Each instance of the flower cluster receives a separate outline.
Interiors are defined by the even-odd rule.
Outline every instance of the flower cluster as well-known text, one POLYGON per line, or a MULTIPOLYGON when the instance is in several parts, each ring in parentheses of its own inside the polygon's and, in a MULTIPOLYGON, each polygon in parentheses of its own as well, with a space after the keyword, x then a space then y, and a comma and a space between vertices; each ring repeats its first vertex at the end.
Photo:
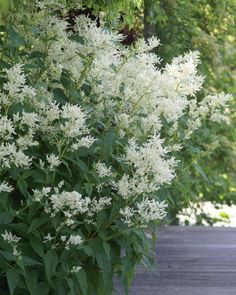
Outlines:
POLYGON ((6 242, 12 246, 13 251, 13 255, 19 260, 21 260, 22 259, 21 252, 22 251, 18 250, 18 244, 21 239, 22 238, 18 237, 17 236, 12 234, 12 232, 8 232, 7 229, 3 235, 2 233, 2 236, 5 242, 6 242))

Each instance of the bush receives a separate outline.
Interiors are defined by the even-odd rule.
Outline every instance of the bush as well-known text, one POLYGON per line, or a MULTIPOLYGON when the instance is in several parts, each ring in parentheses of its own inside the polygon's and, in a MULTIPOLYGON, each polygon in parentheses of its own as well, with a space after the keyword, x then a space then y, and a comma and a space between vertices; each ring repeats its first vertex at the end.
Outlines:
POLYGON ((2 51, 0 81, 1 85, 0 132, 0 162, 1 166, 0 199, 0 266, 2 275, 0 285, 5 294, 29 294, 34 295, 59 294, 111 294, 113 289, 113 278, 117 274, 127 292, 136 265, 142 261, 148 264, 152 244, 148 236, 148 227, 155 237, 156 227, 166 215, 166 197, 163 191, 173 180, 178 162, 176 158, 193 132, 207 120, 218 122, 226 119, 222 111, 229 96, 222 94, 206 97, 199 103, 194 95, 202 88, 203 78, 197 74, 198 52, 190 52, 175 59, 162 70, 156 69, 160 59, 150 51, 160 43, 153 37, 146 44, 142 39, 132 48, 123 47, 120 42, 124 37, 113 30, 108 31, 100 19, 100 27, 86 16, 81 15, 68 22, 66 17, 72 9, 77 9, 76 2, 70 1, 70 5, 65 5, 63 1, 32 1, 13 5, 4 17, 1 43, 2 51))

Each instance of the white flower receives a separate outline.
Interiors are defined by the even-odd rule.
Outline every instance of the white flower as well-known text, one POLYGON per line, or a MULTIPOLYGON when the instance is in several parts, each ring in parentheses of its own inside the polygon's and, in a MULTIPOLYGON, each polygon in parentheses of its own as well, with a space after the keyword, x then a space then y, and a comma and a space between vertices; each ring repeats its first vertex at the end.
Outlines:
POLYGON ((129 225, 130 226, 131 226, 133 222, 132 217, 133 217, 135 213, 134 209, 129 207, 125 207, 124 209, 120 209, 119 213, 122 215, 123 219, 122 219, 124 223, 129 225))
POLYGON ((61 236, 61 241, 65 242, 66 240, 66 236, 61 236))
POLYGON ((72 150, 76 150, 80 147, 84 147, 88 148, 97 140, 91 136, 84 136, 75 143, 74 144, 73 143, 71 148, 72 150))
POLYGON ((11 245, 13 250, 12 254, 19 260, 23 259, 22 258, 22 254, 21 256, 22 252, 19 250, 18 249, 18 245, 17 245, 21 239, 22 238, 18 237, 17 236, 12 234, 12 232, 5 230, 5 233, 1 235, 6 242, 11 245))
POLYGON ((18 260, 21 260, 22 258, 22 254, 21 256, 22 252, 23 251, 18 250, 16 245, 13 245, 13 255, 16 256, 18 260))
POLYGON ((112 176, 112 174, 111 167, 107 167, 104 163, 99 162, 95 164, 95 168, 99 176, 99 177, 104 178, 104 177, 108 177, 112 176))
POLYGON ((94 199, 91 201, 91 205, 90 212, 94 213, 97 212, 101 211, 102 210, 106 207, 111 205, 111 203, 112 199, 108 197, 102 197, 98 199, 99 200, 94 199))
POLYGON ((115 186, 117 186, 118 192, 118 194, 122 196, 122 197, 126 199, 127 198, 132 194, 132 186, 129 180, 129 176, 127 175, 123 175, 122 177, 115 186))
POLYGON ((158 39, 154 36, 153 36, 146 41, 144 39, 140 39, 136 42, 135 46, 136 52, 141 53, 147 52, 152 50, 160 45, 160 40, 158 39))
POLYGON ((77 273, 83 268, 80 266, 73 266, 71 270, 71 273, 77 273))
POLYGON ((82 214, 88 211, 88 207, 90 202, 90 198, 86 197, 85 198, 79 193, 75 191, 70 192, 66 192, 64 191, 60 193, 59 192, 50 196, 50 200, 52 205, 52 211, 56 213, 61 211, 65 213, 64 214, 68 215, 68 212, 71 216, 75 216, 79 214, 82 214))
POLYGON ((47 155, 46 158, 50 166, 49 167, 50 170, 53 171, 61 164, 61 162, 58 156, 57 156, 53 154, 49 154, 51 155, 47 155))
POLYGON ((137 204, 137 212, 140 216, 142 222, 148 223, 150 221, 155 220, 159 220, 163 219, 166 215, 166 211, 167 203, 163 201, 164 202, 159 202, 153 199, 151 199, 145 198, 144 200, 138 203, 137 204))
POLYGON ((6 242, 10 244, 14 244, 18 243, 21 239, 22 238, 18 237, 17 236, 12 234, 12 232, 8 232, 6 229, 4 234, 1 234, 3 238, 6 242))
POLYGON ((15 129, 12 121, 6 117, 4 115, 2 118, 0 114, 0 124, 1 128, 0 129, 0 140, 1 138, 4 139, 6 141, 12 138, 15 133, 15 129))
POLYGON ((48 242, 52 242, 50 241, 54 240, 54 236, 51 235, 51 233, 49 233, 45 236, 44 236, 43 240, 44 238, 44 243, 48 242))
POLYGON ((77 246, 82 244, 83 242, 83 241, 80 235, 74 235, 72 233, 66 243, 66 249, 69 249, 69 246, 77 246))
POLYGON ((33 129, 33 127, 34 129, 39 121, 39 117, 37 113, 33 112, 24 112, 23 110, 21 120, 21 122, 19 123, 24 124, 28 126, 33 129))
POLYGON ((34 200, 39 202, 43 200, 44 197, 48 197, 49 193, 50 193, 51 189, 50 187, 43 187, 42 190, 34 189, 33 190, 33 196, 34 200))
POLYGON ((3 181, 0 185, 0 193, 3 192, 8 192, 8 193, 12 192, 14 188, 5 181, 3 181))
POLYGON ((67 104, 66 105, 62 107, 61 116, 63 119, 67 119, 65 123, 60 125, 60 128, 66 136, 71 137, 73 138, 83 134, 83 133, 87 131, 86 124, 86 118, 85 114, 79 106, 67 104))
POLYGON ((141 146, 138 145, 135 140, 130 140, 129 144, 126 148, 126 153, 123 160, 133 168, 133 177, 131 177, 124 175, 121 180, 118 181, 118 193, 125 198, 141 194, 153 192, 157 191, 160 185, 162 185, 166 183, 170 183, 174 176, 174 169, 176 162, 173 157, 168 159, 167 157, 169 150, 163 145, 164 141, 159 135, 151 137, 145 144, 141 146))
POLYGON ((9 69, 6 69, 5 71, 7 76, 8 82, 4 84, 3 89, 9 92, 9 96, 11 97, 20 92, 21 88, 25 84, 26 80, 26 77, 24 73, 23 72, 22 65, 20 64, 16 64, 16 65, 9 69))

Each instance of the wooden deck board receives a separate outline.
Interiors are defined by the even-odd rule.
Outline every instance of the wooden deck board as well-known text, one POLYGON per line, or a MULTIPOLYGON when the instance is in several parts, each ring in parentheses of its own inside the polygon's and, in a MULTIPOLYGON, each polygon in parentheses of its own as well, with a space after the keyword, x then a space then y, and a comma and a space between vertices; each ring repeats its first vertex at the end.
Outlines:
POLYGON ((133 295, 219 295, 236 295, 236 228, 222 228, 200 227, 180 227, 172 226, 160 231, 156 247, 157 259, 157 264, 152 274, 146 269, 142 268, 138 269, 132 287, 130 294, 133 295))

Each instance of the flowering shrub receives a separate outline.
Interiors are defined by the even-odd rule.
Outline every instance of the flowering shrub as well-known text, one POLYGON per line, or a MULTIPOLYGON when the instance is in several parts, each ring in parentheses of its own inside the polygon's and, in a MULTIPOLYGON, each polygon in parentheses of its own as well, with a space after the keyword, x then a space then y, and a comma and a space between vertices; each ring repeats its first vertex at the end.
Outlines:
POLYGON ((202 88, 203 78, 197 74, 199 52, 191 52, 176 58, 162 69, 158 69, 159 58, 150 51, 160 43, 154 37, 145 42, 141 40, 132 48, 123 47, 120 42, 124 37, 102 25, 97 27, 96 23, 85 16, 79 16, 69 22, 66 18, 70 10, 78 8, 72 0, 68 6, 61 1, 33 1, 27 4, 12 7, 6 17, 2 35, 0 114, 1 127, 0 132, 0 264, 1 272, 0 287, 4 294, 63 294, 111 294, 113 289, 113 279, 116 274, 127 291, 136 265, 142 260, 147 263, 151 248, 146 228, 151 228, 154 234, 156 226, 165 217, 167 204, 163 195, 159 194, 160 188, 169 185, 175 176, 176 158, 183 144, 205 120, 219 121, 226 120, 222 110, 229 96, 222 94, 207 97, 198 103, 196 93, 202 88))

